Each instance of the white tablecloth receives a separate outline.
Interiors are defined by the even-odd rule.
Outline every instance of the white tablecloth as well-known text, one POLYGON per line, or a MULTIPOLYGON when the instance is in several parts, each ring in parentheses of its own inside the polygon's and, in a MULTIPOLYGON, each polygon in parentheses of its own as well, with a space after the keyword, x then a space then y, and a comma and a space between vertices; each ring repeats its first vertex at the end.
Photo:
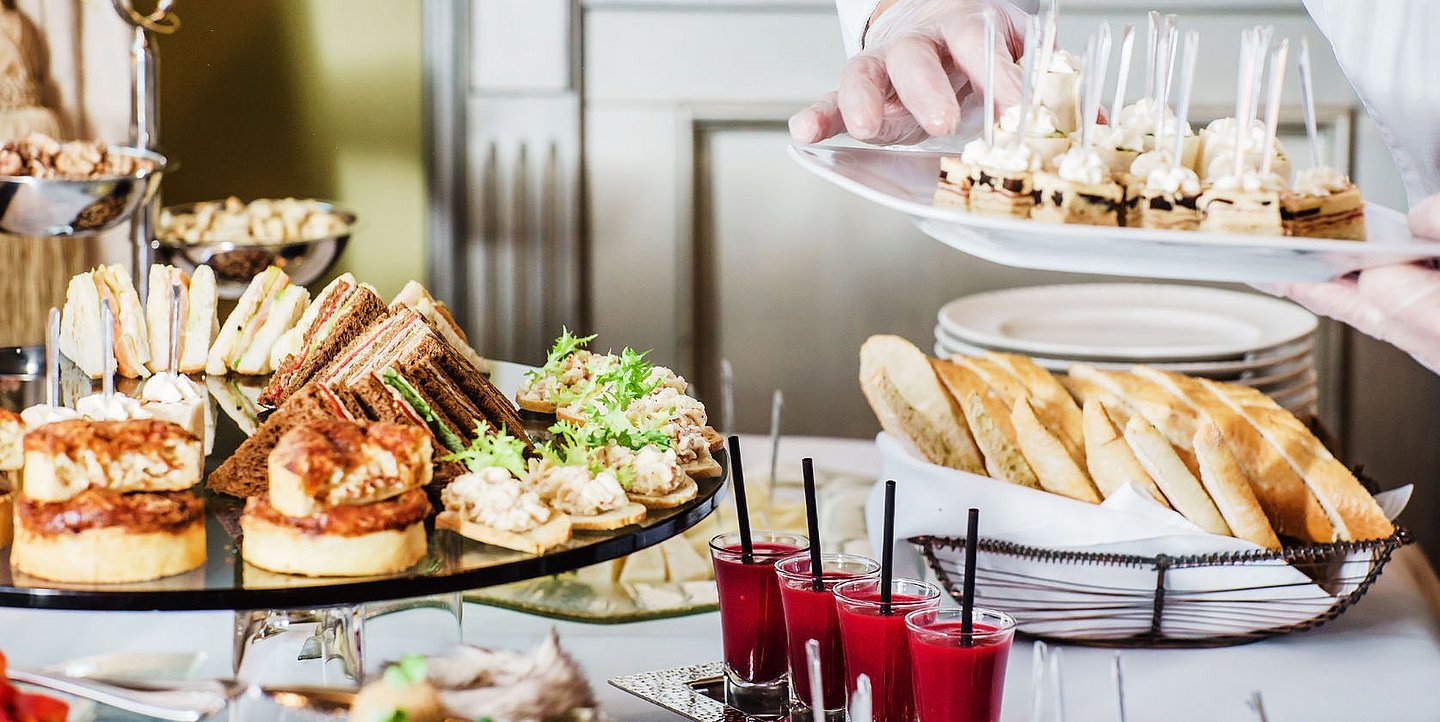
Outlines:
MULTIPOLYGON (((1418 548, 1402 549, 1370 594, 1341 619, 1319 630, 1239 647, 1203 650, 1125 650, 1130 719, 1142 722, 1223 722, 1254 719, 1243 702, 1252 690, 1263 690, 1271 719, 1277 722, 1325 720, 1433 721, 1440 718, 1440 581, 1418 548)), ((714 614, 625 625, 559 623, 502 610, 466 605, 464 629, 467 641, 492 646, 529 647, 555 625, 564 643, 586 667, 607 710, 616 720, 674 720, 678 718, 605 685, 608 677, 716 660, 720 654, 719 618, 714 614)), ((93 613, 0 609, 0 647, 16 666, 33 667, 106 651, 205 651, 205 674, 229 674, 232 615, 221 612, 177 613, 93 613)), ((1068 721, 1114 720, 1109 673, 1111 651, 1068 647, 1064 651, 1068 721)), ((871 443, 788 438, 781 450, 782 464, 812 453, 820 467, 870 474, 878 466, 871 443)), ((1011 657, 1003 718, 1015 722, 1029 718, 1029 645, 1018 644, 1011 657)), ((763 469, 768 454, 759 442, 746 444, 750 469, 763 469)))

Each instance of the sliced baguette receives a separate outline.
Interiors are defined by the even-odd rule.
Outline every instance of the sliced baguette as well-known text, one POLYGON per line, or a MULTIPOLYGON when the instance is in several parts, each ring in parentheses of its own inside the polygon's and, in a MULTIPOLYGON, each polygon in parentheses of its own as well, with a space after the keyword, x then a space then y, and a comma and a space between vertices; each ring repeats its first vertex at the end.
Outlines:
POLYGON ((1253 491, 1249 480, 1215 425, 1211 423, 1202 423, 1193 441, 1200 469, 1202 483, 1235 537, 1246 540, 1271 550, 1279 550, 1282 546, 1253 491))
POLYGON ((1015 431, 1007 404, 981 380, 973 370, 963 365, 949 361, 932 360, 932 365, 945 388, 958 400, 967 424, 984 458, 987 473, 992 477, 1032 488, 1040 488, 1039 481, 1019 450, 1015 431))
POLYGON ((1058 437, 1042 423, 1027 400, 1021 399, 1015 403, 1011 417, 1023 456, 1037 477, 1042 488, 1051 492, 1089 503, 1099 503, 1101 498, 1094 484, 1085 470, 1078 465, 1058 437))
POLYGON ((698 493, 698 486, 692 477, 683 480, 676 490, 664 495, 656 496, 650 496, 638 494, 629 494, 630 499, 648 509, 666 509, 676 507, 688 502, 696 497, 698 493))
POLYGON ((1007 405, 1013 405, 1017 400, 1030 397, 1030 392, 1022 382, 1004 367, 995 361, 986 357, 957 355, 951 357, 951 361, 970 369, 988 386, 998 394, 1007 405))
POLYGON ((1178 449, 1189 449, 1198 428, 1198 417, 1191 409, 1161 385, 1133 373, 1101 370, 1082 364, 1071 366, 1070 372, 1072 376, 1094 384, 1107 394, 1123 402, 1127 408, 1127 415, 1141 415, 1154 426, 1178 449))
POLYGON ((601 514, 586 516, 570 515, 572 529, 587 531, 605 531, 617 529, 637 523, 646 517, 646 507, 638 503, 632 502, 601 514))
POLYGON ((989 352, 986 357, 1015 376, 1028 391, 1033 404, 1037 402, 1063 433, 1061 439, 1068 439, 1068 446, 1075 450, 1083 450, 1085 446, 1081 408, 1069 392, 1051 372, 1024 355, 989 352))
POLYGON ((1248 420, 1289 463, 1300 476, 1325 510, 1340 540, 1368 540, 1384 538, 1394 533, 1394 526, 1384 515, 1378 504, 1348 468, 1336 459, 1306 427, 1287 411, 1265 406, 1247 406, 1236 402, 1219 384, 1204 379, 1205 386, 1248 420))
POLYGON ((1141 464, 1100 400, 1093 399, 1085 403, 1083 410, 1084 433, 1087 468, 1094 482, 1104 497, 1108 498, 1129 483, 1136 484, 1163 506, 1170 509, 1170 504, 1151 476, 1141 464))
POLYGON ((1216 426, 1250 481, 1253 491, 1277 532, 1306 542, 1325 543, 1335 541, 1338 537, 1325 509, 1295 469, 1263 435, 1244 417, 1196 378, 1139 366, 1136 373, 1167 386, 1208 421, 1216 426))
POLYGON ((1196 477, 1184 463, 1168 440, 1148 421, 1138 415, 1132 417, 1126 424, 1124 435, 1137 459, 1164 493, 1174 509, 1205 531, 1230 537, 1231 531, 1217 508, 1196 477))
POLYGON ((957 403, 943 388, 925 355, 910 342, 895 336, 872 336, 862 345, 860 355, 860 384, 868 402, 885 431, 912 444, 928 462, 974 473, 985 473, 984 460, 965 422, 957 403))
POLYGON ((453 511, 446 511, 436 515, 435 528, 449 530, 481 543, 538 555, 571 539, 571 522, 569 517, 558 513, 550 520, 538 527, 523 533, 516 533, 465 520, 453 511))

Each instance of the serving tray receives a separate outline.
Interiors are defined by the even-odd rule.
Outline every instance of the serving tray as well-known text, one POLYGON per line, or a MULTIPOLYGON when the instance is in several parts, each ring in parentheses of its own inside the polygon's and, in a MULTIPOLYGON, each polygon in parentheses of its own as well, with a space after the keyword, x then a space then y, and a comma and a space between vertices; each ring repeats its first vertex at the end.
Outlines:
POLYGON ((932 205, 942 156, 959 154, 889 148, 857 147, 832 142, 818 145, 790 145, 789 154, 804 168, 842 188, 881 205, 906 213, 924 233, 958 250, 999 264, 1032 269, 1219 282, 1319 282, 1363 268, 1440 257, 1440 244, 1411 237, 1404 213, 1374 204, 1366 204, 1367 242, 1044 223, 974 214, 963 210, 932 205))
MULTIPOLYGON (((206 507, 207 561, 203 567, 175 576, 142 583, 90 585, 61 584, 11 572, 8 550, 0 549, 0 606, 60 609, 115 610, 298 609, 408 598, 462 591, 562 573, 629 554, 684 532, 707 517, 722 500, 728 474, 728 458, 723 450, 714 455, 725 471, 720 478, 699 480, 697 498, 674 509, 651 510, 641 523, 606 532, 576 531, 572 539, 540 556, 484 545, 454 533, 433 528, 433 520, 427 520, 428 553, 414 568, 402 573, 377 577, 317 578, 272 573, 245 563, 240 557, 237 537, 242 500, 202 491, 206 507)), ((227 414, 216 413, 216 444, 205 465, 208 474, 247 437, 227 414)), ((502 389, 516 382, 527 367, 496 361, 493 376, 502 389)), ((548 421, 528 420, 527 431, 543 437, 548 421)), ((10 398, 35 397, 23 389, 10 398)), ((26 385, 43 385, 43 379, 19 382, 26 385)))

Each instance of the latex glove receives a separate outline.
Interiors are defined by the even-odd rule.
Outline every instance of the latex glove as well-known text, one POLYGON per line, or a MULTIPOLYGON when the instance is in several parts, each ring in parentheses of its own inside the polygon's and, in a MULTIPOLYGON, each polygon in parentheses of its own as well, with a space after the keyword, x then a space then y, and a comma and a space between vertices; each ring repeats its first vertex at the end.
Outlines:
POLYGON ((928 137, 953 135, 959 130, 962 119, 977 118, 982 109, 985 74, 983 11, 989 6, 996 9, 996 112, 1020 100, 1020 72, 1014 61, 1023 53, 1026 15, 1007 0, 900 0, 876 17, 865 35, 864 49, 843 66, 838 88, 790 118, 789 129, 796 142, 815 143, 846 131, 857 140, 882 145, 920 142, 928 137))
MULTIPOLYGON (((1440 374, 1440 273, 1432 264, 1418 263, 1373 268, 1362 271, 1357 276, 1320 284, 1291 284, 1280 288, 1284 294, 1316 313, 1339 320, 1375 338, 1400 348, 1432 371, 1440 374)), ((1440 194, 1424 200, 1412 209, 1408 218, 1411 231, 1415 236, 1440 240, 1440 194)))

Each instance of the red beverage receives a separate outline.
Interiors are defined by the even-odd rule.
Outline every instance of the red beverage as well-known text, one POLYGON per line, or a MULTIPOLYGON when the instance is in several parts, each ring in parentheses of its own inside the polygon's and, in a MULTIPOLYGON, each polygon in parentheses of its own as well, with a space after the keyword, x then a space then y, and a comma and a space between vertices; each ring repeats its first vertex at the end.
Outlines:
POLYGON ((758 532, 753 535, 751 559, 745 560, 737 534, 722 534, 711 540, 711 549, 719 598, 724 656, 728 673, 744 684, 765 685, 783 681, 787 667, 785 622, 774 563, 782 558, 807 548, 808 543, 804 536, 758 532))
POLYGON ((912 661, 914 691, 920 722, 995 722, 999 719, 1008 654, 1013 639, 1014 621, 1006 615, 989 610, 973 609, 973 628, 969 636, 970 646, 964 644, 966 637, 962 632, 961 609, 916 612, 906 617, 912 661))
POLYGON ((914 722, 916 710, 911 679, 912 674, 905 615, 915 611, 932 610, 939 606, 940 589, 923 581, 899 579, 891 582, 890 614, 882 614, 879 580, 865 580, 846 582, 836 586, 835 593, 846 662, 848 692, 853 694, 858 676, 862 674, 868 675, 874 692, 873 722, 914 722))
POLYGON ((821 559, 823 578, 821 591, 815 591, 811 571, 811 558, 807 555, 794 555, 783 560, 775 566, 780 579, 781 593, 789 641, 790 690, 792 702, 807 707, 812 707, 811 680, 805 643, 812 638, 818 641, 820 654, 822 709, 826 711, 844 710, 847 700, 845 674, 845 663, 833 588, 841 582, 857 579, 875 579, 879 573, 879 564, 863 557, 839 554, 824 554, 821 559))

